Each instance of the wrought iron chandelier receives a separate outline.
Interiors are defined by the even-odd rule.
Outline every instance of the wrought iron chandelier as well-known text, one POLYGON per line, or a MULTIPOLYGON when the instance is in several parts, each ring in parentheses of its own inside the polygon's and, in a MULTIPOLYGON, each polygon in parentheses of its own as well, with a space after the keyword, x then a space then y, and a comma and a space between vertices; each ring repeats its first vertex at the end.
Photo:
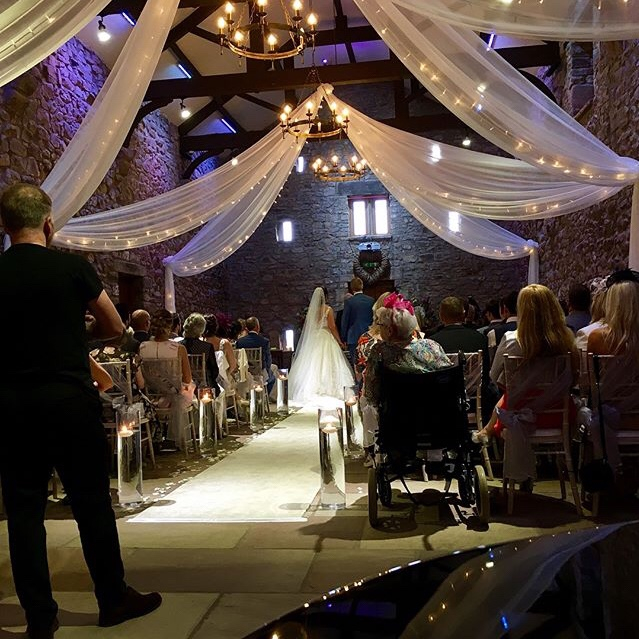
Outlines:
MULTIPOLYGON (((348 132, 349 116, 348 110, 344 109, 338 113, 337 104, 331 100, 330 90, 322 88, 324 94, 317 105, 312 100, 306 101, 306 108, 305 117, 297 120, 291 120, 290 115, 293 109, 290 105, 285 104, 279 116, 281 128, 284 136, 288 133, 298 138, 311 139, 321 139, 339 136, 348 132), (325 102, 328 106, 328 114, 323 108, 325 102)), ((315 82, 318 86, 322 85, 317 70, 314 66, 309 75, 309 81, 315 82)))
POLYGON ((311 11, 306 17, 307 30, 303 27, 302 4, 301 0, 292 0, 292 13, 287 9, 282 0, 280 2, 285 22, 269 22, 267 18, 267 0, 257 0, 249 3, 248 20, 243 24, 244 10, 240 15, 237 21, 234 19, 235 7, 232 2, 227 2, 224 7, 225 17, 220 17, 217 22, 220 45, 240 56, 253 59, 273 61, 292 57, 303 52, 308 47, 314 47, 318 17, 311 11), (251 49, 254 34, 260 35, 261 50, 251 49), (290 39, 292 45, 281 51, 278 36, 286 42, 290 39))
POLYGON ((358 158, 355 154, 342 163, 337 155, 333 155, 328 162, 321 158, 317 158, 312 165, 315 177, 324 181, 331 181, 340 182, 356 180, 360 179, 367 172, 367 161, 363 158, 358 158))

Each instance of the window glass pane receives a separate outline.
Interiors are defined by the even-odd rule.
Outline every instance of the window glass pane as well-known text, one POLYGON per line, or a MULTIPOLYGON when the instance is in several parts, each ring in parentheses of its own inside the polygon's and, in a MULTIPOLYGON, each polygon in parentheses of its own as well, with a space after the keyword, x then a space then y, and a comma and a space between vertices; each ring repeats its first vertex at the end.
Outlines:
POLYGON ((366 206, 365 201, 361 200, 352 201, 353 235, 367 235, 366 214, 366 206))
POLYGON ((286 220, 281 223, 281 241, 286 242, 291 242, 293 238, 293 228, 291 220, 286 220))
POLYGON ((286 329, 284 333, 285 335, 285 346, 287 350, 293 350, 294 348, 294 330, 292 329, 286 329))
POLYGON ((460 231, 460 213, 453 211, 449 211, 449 217, 448 226, 450 231, 456 233, 460 231))
POLYGON ((302 155, 297 158, 297 173, 301 173, 304 172, 305 164, 305 159, 302 155))
POLYGON ((388 203, 386 199, 379 199, 374 201, 375 223, 375 234, 384 235, 389 233, 388 207, 388 203))

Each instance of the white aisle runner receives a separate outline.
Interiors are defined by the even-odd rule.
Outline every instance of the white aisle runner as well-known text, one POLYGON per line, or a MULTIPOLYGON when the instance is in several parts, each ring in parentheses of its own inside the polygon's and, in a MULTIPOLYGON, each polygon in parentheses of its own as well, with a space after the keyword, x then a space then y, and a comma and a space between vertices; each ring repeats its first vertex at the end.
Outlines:
POLYGON ((143 523, 164 522, 269 522, 305 521, 304 514, 314 500, 320 485, 318 447, 317 413, 300 411, 284 420, 167 495, 164 501, 148 508, 128 521, 143 523))

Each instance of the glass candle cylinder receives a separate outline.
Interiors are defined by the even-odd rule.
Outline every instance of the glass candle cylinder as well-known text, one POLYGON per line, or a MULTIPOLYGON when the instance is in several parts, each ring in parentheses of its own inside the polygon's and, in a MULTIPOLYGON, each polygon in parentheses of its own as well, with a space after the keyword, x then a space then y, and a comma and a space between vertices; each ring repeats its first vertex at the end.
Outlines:
POLYGON ((217 444, 217 431, 214 422, 214 410, 215 390, 210 387, 201 387, 198 389, 199 409, 199 441, 201 446, 207 438, 213 438, 215 444, 217 444))
POLYGON ((119 504, 128 504, 143 502, 141 437, 140 418, 140 405, 122 405, 117 408, 116 415, 117 441, 118 487, 119 504))
POLYGON ((338 408, 329 410, 325 409, 318 409, 319 448, 321 481, 320 488, 320 507, 324 509, 343 509, 346 505, 346 488, 344 454, 344 442, 342 418, 342 410, 338 408))
POLYGON ((278 414, 284 415, 288 415, 289 411, 288 406, 288 377, 286 371, 279 371, 276 382, 276 403, 277 405, 276 410, 278 414))
POLYGON ((264 430, 264 421, 265 417, 264 412, 264 386, 260 384, 256 384, 251 388, 250 397, 250 415, 249 424, 252 431, 257 432, 264 430))
POLYGON ((346 451, 345 453, 347 457, 358 458, 363 454, 363 450, 361 446, 361 436, 357 433, 361 428, 361 420, 359 416, 358 403, 358 386, 344 386, 344 410, 346 438, 346 451))

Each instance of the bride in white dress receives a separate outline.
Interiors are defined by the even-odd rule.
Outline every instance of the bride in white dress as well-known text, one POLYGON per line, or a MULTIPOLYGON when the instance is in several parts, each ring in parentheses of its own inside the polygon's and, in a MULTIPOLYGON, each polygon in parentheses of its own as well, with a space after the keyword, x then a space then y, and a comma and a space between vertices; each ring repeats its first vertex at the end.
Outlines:
POLYGON ((324 290, 319 287, 314 290, 289 374, 289 396, 292 404, 300 406, 315 406, 320 407, 335 406, 343 401, 344 387, 355 385, 351 368, 342 350, 343 345, 336 327, 332 308, 326 304, 324 290))

